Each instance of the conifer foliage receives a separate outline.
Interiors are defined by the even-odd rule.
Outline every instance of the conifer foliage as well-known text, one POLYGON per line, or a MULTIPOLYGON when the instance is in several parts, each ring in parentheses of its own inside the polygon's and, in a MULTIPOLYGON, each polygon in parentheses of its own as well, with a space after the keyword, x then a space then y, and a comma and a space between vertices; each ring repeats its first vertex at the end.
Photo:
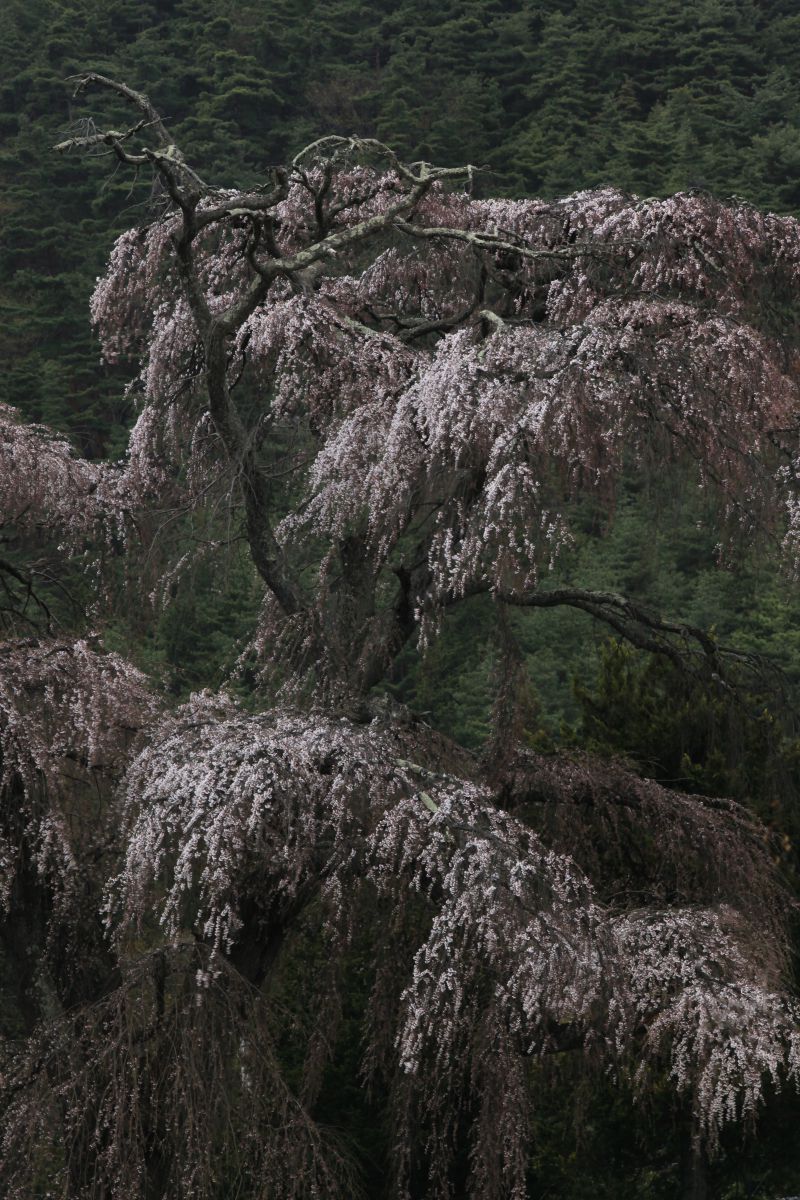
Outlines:
POLYGON ((549 571, 570 539, 571 501, 589 493, 611 513, 621 473, 687 463, 718 506, 721 555, 733 553, 738 539, 778 533, 793 561, 800 533, 797 355, 783 317, 800 275, 799 222, 689 193, 654 202, 606 189, 551 202, 472 199, 473 170, 404 162, 379 141, 324 137, 248 191, 210 186, 184 157, 146 96, 99 74, 82 75, 76 88, 125 100, 134 116, 126 128, 91 127, 58 146, 63 153, 108 148, 121 165, 155 175, 150 219, 119 237, 91 305, 107 360, 133 360, 141 413, 120 466, 86 464, 56 437, 0 412, 0 456, 16 463, 17 490, 0 483, 0 517, 101 568, 109 554, 135 560, 152 512, 216 510, 245 541, 264 588, 264 607, 246 658, 263 691, 258 713, 222 692, 166 712, 136 670, 95 643, 9 639, 0 658, 0 875, 5 955, 23 954, 12 930, 30 920, 29 1036, 9 1049, 0 1082, 4 1194, 29 1197, 44 1185, 69 1197, 331 1196, 353 1192, 352 1162, 314 1119, 342 1005, 343 965, 366 938, 373 950, 363 1009, 364 1085, 389 1098, 393 1195, 447 1197, 462 1178, 470 1195, 487 1199, 528 1194, 530 1063, 553 1052, 582 1049, 643 1088, 664 1079, 692 1110, 695 1139, 713 1152, 724 1126, 754 1113, 770 1086, 800 1071, 800 1015, 787 987, 786 904, 762 830, 736 804, 684 796, 588 759, 544 759, 514 742, 519 663, 510 645, 492 754, 479 761, 374 695, 411 639, 433 640, 445 610, 482 591, 504 606, 582 608, 637 645, 726 676, 725 655, 708 636, 610 593, 548 585, 549 571), (315 1020, 285 1017, 276 998, 282 970, 311 926, 326 958, 303 1002, 315 1020), (61 931, 76 939, 92 910, 91 965, 76 982, 61 952, 61 931), (298 1054, 281 1056, 281 1036, 305 1029, 298 1054))

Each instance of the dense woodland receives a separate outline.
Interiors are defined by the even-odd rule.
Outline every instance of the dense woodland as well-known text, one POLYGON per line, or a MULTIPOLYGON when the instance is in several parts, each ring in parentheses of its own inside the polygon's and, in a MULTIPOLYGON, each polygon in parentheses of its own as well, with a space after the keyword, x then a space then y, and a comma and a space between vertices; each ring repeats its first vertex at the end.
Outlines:
MULTIPOLYGON (((125 460, 127 437, 144 400, 130 363, 100 352, 87 305, 118 233, 164 213, 165 178, 150 163, 130 168, 90 141, 97 129, 130 125, 129 106, 118 95, 75 99, 67 77, 91 69, 146 90, 190 164, 212 185, 249 193, 304 146, 328 133, 382 140, 407 164, 422 159, 447 169, 474 163, 471 197, 543 198, 602 188, 654 198, 682 192, 685 205, 732 201, 744 226, 754 208, 800 214, 800 17, 789 0, 637 3, 464 0, 443 4, 262 1, 236 4, 6 0, 0 13, 2 231, 0 235, 1 403, 68 436, 90 469, 125 460), (72 139, 73 151, 57 155, 52 146, 72 139)), ((654 812, 653 826, 624 831, 619 846, 646 876, 666 827, 667 797, 730 797, 767 824, 767 856, 778 873, 784 926, 800 873, 800 746, 795 729, 800 683, 800 599, 792 572, 779 562, 780 526, 757 538, 748 527, 721 543, 718 509, 687 467, 643 470, 634 453, 620 460, 613 500, 579 486, 569 500, 572 537, 551 577, 552 584, 618 594, 702 632, 687 672, 666 637, 656 653, 592 610, 525 611, 478 593, 447 612, 425 652, 410 638, 367 693, 371 710, 402 714, 363 754, 419 762, 419 725, 442 738, 420 768, 436 818, 455 776, 469 778, 478 804, 485 771, 502 773, 508 728, 536 762, 608 762, 584 787, 594 804, 627 788, 654 812), (638 793, 631 770, 665 788, 638 793)), ((102 632, 85 653, 116 652, 143 672, 149 686, 133 699, 122 677, 109 683, 107 721, 116 703, 138 729, 153 695, 168 706, 225 683, 235 701, 200 700, 231 738, 269 709, 285 679, 266 676, 251 637, 265 591, 244 538, 226 537, 231 517, 221 504, 202 514, 176 504, 176 519, 136 527, 147 552, 126 564, 117 544, 103 550, 103 602, 80 554, 58 554, 46 522, 1 526, 3 562, 20 571, 15 604, 31 578, 59 638, 86 636, 85 610, 102 611, 102 632)), ((656 1068, 644 1093, 631 1070, 552 1035, 557 1052, 532 1056, 518 1085, 528 1100, 525 1193, 531 1197, 768 1198, 800 1191, 800 1157, 794 1132, 800 1107, 792 1082, 769 1082, 760 1113, 721 1128, 720 1145, 693 1144, 691 1105, 656 1068)), ((379 1070, 365 1092, 363 1015, 372 989, 376 931, 358 922, 330 968, 325 920, 313 901, 268 987, 275 1013, 263 1025, 291 1094, 307 1088, 313 1118, 341 1152, 348 1187, 375 1198, 387 1195, 398 1121, 437 1124, 436 1104, 400 1099, 379 1070), (327 970, 339 972, 333 1009, 305 1012, 327 970), (336 1051, 308 1056, 315 1020, 337 1025, 336 1051)), ((91 1045, 91 1030, 122 1019, 116 991, 97 990, 109 951, 93 947, 84 979, 59 963, 58 928, 43 887, 37 914, 8 911, 0 1001, 6 1076, 24 1093, 38 1055, 62 1086, 56 1051, 31 1026, 64 1011, 60 1037, 91 1045), (15 955, 26 942, 42 953, 22 979, 15 955), (30 1045, 27 1069, 12 1055, 30 1045)), ((219 1047, 196 1071, 220 1089, 238 1046, 225 1029, 227 1006, 256 1030, 261 1020, 251 989, 212 972, 198 1035, 219 1047)), ((766 284, 742 318, 795 352, 793 295, 766 284)), ((169 744, 193 717, 185 710, 134 770, 154 812, 169 803, 157 776, 170 773, 169 744)), ((453 1151, 443 1170, 456 1197, 482 1167, 462 1128, 438 1133, 453 1151)), ((43 1129, 25 1194, 45 1196, 64 1165, 64 1146, 43 1129)), ((124 944, 127 978, 149 970, 161 946, 149 920, 124 944)), ((207 1195, 247 1195, 247 1168, 232 1158, 207 1168, 207 1195)), ((206 964, 180 941, 189 969, 164 960, 161 1004, 206 964)), ((85 1165, 70 1164, 64 1196, 109 1195, 85 1165)), ((259 732, 270 756, 274 740, 301 747, 304 728, 295 716, 259 732)), ((440 1195, 417 1160, 406 1166, 408 1195, 440 1195)), ((45 654, 30 641, 31 680, 47 689, 45 654)), ((173 1194, 162 1163, 140 1195, 173 1194)), ((291 477, 271 504, 283 513, 298 501, 291 477)), ((555 818, 548 845, 572 854, 569 836, 555 818)), ((243 375, 243 412, 257 404, 258 382, 243 375)), ((22 629, 10 618, 4 652, 11 664, 22 629)), ((789 918, 786 976, 793 977, 797 938, 789 918)), ((631 873, 614 863, 598 894, 610 904, 610 881, 631 873)), ((10 1114, 17 1125, 37 1110, 19 1106, 12 1090, 10 1114)), ((408 951, 414 922, 389 932, 408 951)), ((537 825, 522 801, 507 820, 537 825)), ((190 795, 192 778, 173 775, 176 796, 190 795)), ((365 697, 335 701, 350 719, 365 697)), ((5 767, 6 803, 20 792, 5 767)), ((216 753, 197 733, 196 759, 216 753)), ((199 1086, 188 1069, 175 1094, 199 1086)), ((602 873, 585 847, 581 868, 602 873)), ((682 815, 684 835, 707 836, 682 815)), ((498 823, 491 837, 523 836, 498 823)), ((587 838, 610 836, 602 818, 587 838)), ((298 747, 295 769, 313 773, 298 747)), ((22 1153, 9 1135, 4 1154, 22 1153)), ((142 820, 131 799, 126 820, 142 820)))

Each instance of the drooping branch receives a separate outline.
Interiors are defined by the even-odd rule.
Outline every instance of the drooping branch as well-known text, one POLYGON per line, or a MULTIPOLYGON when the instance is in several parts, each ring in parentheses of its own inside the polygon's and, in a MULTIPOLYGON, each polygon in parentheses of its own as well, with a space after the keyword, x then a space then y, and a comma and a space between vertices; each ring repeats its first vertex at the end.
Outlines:
POLYGON ((119 473, 104 464, 91 462, 78 456, 65 438, 45 426, 25 424, 14 409, 0 403, 0 525, 27 532, 48 532, 74 544, 98 532, 104 521, 115 511, 119 498, 115 491, 119 473))
POLYGON ((725 661, 754 667, 759 660, 746 652, 722 646, 706 631, 690 624, 666 619, 639 602, 613 592, 569 587, 559 587, 529 592, 502 591, 499 598, 512 607, 537 608, 572 607, 584 612, 607 625, 636 648, 667 657, 678 666, 685 667, 689 659, 698 655, 710 666, 720 669, 725 661))
POLYGON ((133 744, 160 707, 142 674, 126 660, 83 639, 27 638, 4 641, 0 647, 0 791, 16 781, 33 800, 48 789, 55 803, 59 795, 59 780, 68 762, 87 771, 119 775, 133 744))
POLYGON ((785 919, 794 902, 774 868, 771 837, 744 806, 727 799, 683 793, 635 774, 626 763, 575 753, 566 758, 540 754, 518 745, 514 753, 489 769, 502 804, 529 821, 554 848, 571 853, 614 911, 657 904, 688 905, 694 902, 710 906, 723 904, 745 916, 753 928, 769 932, 760 948, 778 975, 786 968, 789 948, 785 919), (707 850, 713 842, 713 857, 707 850))
POLYGON ((0 610, 7 628, 13 631, 17 621, 26 622, 35 630, 41 622, 45 631, 49 633, 51 629, 52 615, 48 604, 37 589, 33 577, 8 560, 0 558, 0 587, 6 600, 6 604, 0 604, 0 610), (31 606, 36 614, 35 618, 30 612, 31 606))
POLYGON ((157 948, 124 965, 118 985, 100 1000, 42 1023, 22 1050, 3 1047, 4 1125, 0 1140, 0 1174, 6 1195, 16 1198, 36 1194, 42 1158, 48 1162, 48 1182, 70 1196, 112 1194, 122 1200, 171 1195, 178 1200, 214 1200, 223 1170, 225 1185, 259 1200, 279 1195, 289 1200, 357 1194, 352 1164, 327 1130, 320 1128, 286 1082, 278 1054, 273 1006, 226 962, 211 960, 205 947, 186 943, 174 948, 157 948))

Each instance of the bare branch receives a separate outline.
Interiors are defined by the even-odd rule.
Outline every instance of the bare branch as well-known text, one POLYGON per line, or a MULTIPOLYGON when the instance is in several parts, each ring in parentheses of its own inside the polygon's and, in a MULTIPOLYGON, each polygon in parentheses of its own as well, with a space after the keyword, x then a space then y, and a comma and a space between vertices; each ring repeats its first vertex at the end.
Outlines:
POLYGON ((520 241, 501 234, 486 233, 446 226, 422 226, 409 221, 398 220, 393 224, 397 230, 409 236, 427 239, 439 239, 459 241, 481 251, 503 252, 518 256, 527 261, 571 261, 581 257, 610 257, 621 249, 626 243, 615 242, 612 250, 603 252, 603 248, 597 245, 577 242, 558 248, 531 248, 520 241))
POLYGON ((684 669, 693 655, 700 655, 707 664, 721 672, 725 663, 741 665, 763 673, 769 669, 774 676, 776 668, 758 656, 720 644, 704 630, 688 623, 664 619, 644 605, 616 593, 569 587, 561 587, 541 591, 522 593, 503 591, 496 593, 507 604, 514 607, 547 608, 564 606, 576 608, 605 623, 636 648, 667 657, 684 669))
POLYGON ((109 90, 117 93, 140 110, 148 127, 153 129, 161 145, 168 145, 170 141, 168 132, 159 114, 145 94, 134 90, 124 83, 95 72, 85 72, 71 78, 76 82, 73 95, 77 97, 93 87, 109 90))

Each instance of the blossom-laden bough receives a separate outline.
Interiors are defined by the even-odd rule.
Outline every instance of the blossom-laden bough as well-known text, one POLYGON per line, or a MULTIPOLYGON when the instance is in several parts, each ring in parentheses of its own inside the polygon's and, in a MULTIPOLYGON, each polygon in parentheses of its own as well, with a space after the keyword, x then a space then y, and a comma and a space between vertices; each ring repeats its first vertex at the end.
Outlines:
MULTIPOLYGON (((753 1114, 769 1085, 798 1075, 798 1010, 787 989, 788 899, 777 878, 764 831, 738 805, 679 794, 590 758, 540 757, 513 744, 514 669, 507 670, 506 722, 483 761, 448 743, 411 714, 378 705, 373 695, 411 639, 432 639, 449 607, 486 592, 499 608, 577 606, 637 646, 705 670, 723 687, 735 658, 706 633, 614 594, 547 582, 570 538, 574 501, 587 494, 610 516, 623 472, 691 471, 717 513, 721 558, 760 537, 777 538, 793 563, 799 538, 797 353, 788 312, 800 275, 799 223, 691 194, 649 202, 609 189, 552 202, 475 199, 475 172, 404 163, 378 141, 324 137, 248 191, 209 186, 188 162, 145 95, 92 72, 77 79, 79 94, 98 87, 134 108, 133 125, 72 136, 60 151, 107 149, 122 165, 153 170, 159 184, 147 221, 118 238, 91 304, 106 358, 135 360, 140 411, 125 461, 114 468, 83 463, 58 439, 0 413, 0 453, 17 458, 19 485, 0 482, 2 522, 41 522, 74 553, 117 523, 117 548, 130 552, 144 514, 227 504, 229 525, 245 538, 266 595, 250 653, 258 658, 263 711, 249 712, 225 695, 201 695, 162 715, 136 671, 100 649, 54 643, 7 642, 0 671, 3 800, 25 830, 63 812, 61 883, 49 872, 39 884, 50 897, 89 897, 109 939, 80 995, 60 988, 57 956, 45 956, 51 989, 27 1041, 11 1048, 2 1079, 8 1195, 28 1196, 47 1172, 67 1196, 332 1196, 353 1189, 348 1156, 313 1120, 335 1036, 347 963, 366 939, 372 949, 364 1017, 364 1082, 389 1097, 394 1195, 450 1196, 457 1164, 473 1197, 526 1196, 532 1061, 558 1053, 583 1053, 644 1089, 656 1076, 692 1107, 695 1136, 713 1151, 725 1125, 753 1114), (305 999, 315 1017, 300 1055, 280 1057, 280 970, 308 929, 326 958, 305 999), (101 767, 113 785, 102 794, 104 848, 88 869, 92 839, 69 841, 67 827, 78 809, 63 768, 77 762, 81 786, 101 767)), ((6 900, 20 912, 19 862, 2 844, 6 900)))

